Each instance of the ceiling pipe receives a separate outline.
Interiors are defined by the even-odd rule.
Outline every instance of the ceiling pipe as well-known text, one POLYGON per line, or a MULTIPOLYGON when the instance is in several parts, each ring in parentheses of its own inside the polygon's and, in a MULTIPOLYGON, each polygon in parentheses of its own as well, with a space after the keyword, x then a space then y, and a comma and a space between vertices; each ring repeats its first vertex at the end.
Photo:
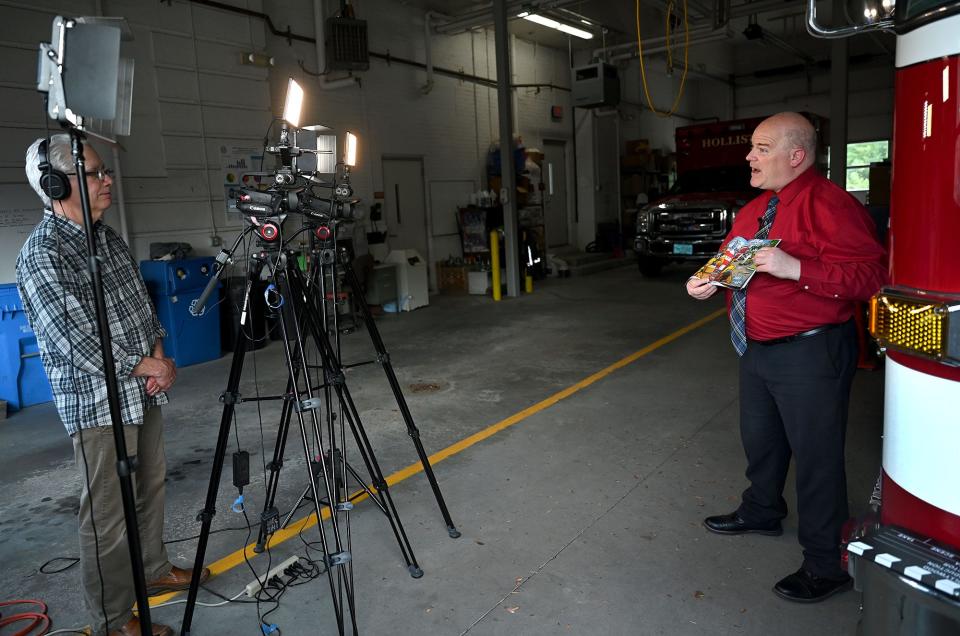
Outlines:
MULTIPOLYGON (((486 7, 455 15, 449 18, 444 24, 440 24, 435 27, 435 32, 447 35, 472 29, 478 26, 487 26, 493 22, 492 5, 486 7)), ((516 0, 507 3, 508 18, 515 15, 522 8, 524 4, 523 0, 516 0)))
POLYGON ((774 11, 792 9, 797 10, 797 3, 791 0, 759 0, 755 2, 749 2, 730 7, 730 18, 739 18, 761 13, 765 13, 774 11))
POLYGON ((762 34, 761 41, 778 48, 797 57, 807 64, 815 64, 814 58, 795 46, 778 36, 763 29, 762 34))
POLYGON ((426 83, 420 88, 421 92, 425 95, 430 93, 434 86, 434 73, 432 60, 431 31, 431 25, 432 19, 436 14, 428 10, 424 17, 424 39, 425 53, 426 83))
POLYGON ((711 16, 711 11, 709 7, 701 3, 696 0, 687 0, 688 7, 692 8, 698 13, 703 16, 707 17, 711 16))
POLYGON ((731 0, 715 0, 715 3, 713 17, 713 26, 716 28, 721 28, 726 26, 729 22, 730 18, 731 0))
MULTIPOLYGON (((759 0, 755 2, 749 2, 735 6, 729 6, 729 0, 721 0, 726 10, 726 22, 732 19, 768 12, 796 8, 795 4, 788 4, 787 0, 759 0)), ((693 38, 695 34, 710 34, 716 31, 718 27, 713 22, 712 15, 708 15, 708 19, 698 19, 690 22, 690 37, 693 38)), ((637 41, 629 43, 606 47, 607 52, 631 48, 636 49, 637 41)), ((653 43, 665 43, 665 38, 651 38, 647 41, 653 43)), ((603 49, 597 49, 593 51, 593 58, 600 58, 603 49)), ((658 4, 665 7, 667 3, 658 0, 658 4)), ((728 33, 728 37, 733 37, 732 33, 728 33)))
MULTIPOLYGON (((638 41, 595 49, 592 53, 593 58, 600 59, 606 54, 623 50, 631 50, 636 51, 638 46, 638 41)), ((713 35, 719 33, 727 37, 731 36, 726 30, 720 31, 715 30, 711 27, 704 26, 696 29, 691 28, 689 34, 691 41, 699 38, 713 35)), ((660 37, 644 38, 644 50, 646 51, 648 45, 653 47, 666 45, 668 39, 664 36, 658 36, 660 37)), ((615 57, 610 59, 619 59, 620 55, 615 57)))
MULTIPOLYGON (((731 35, 725 31, 718 31, 695 39, 691 37, 689 44, 690 47, 711 42, 730 39, 731 35)), ((644 46, 643 51, 644 55, 653 55, 666 52, 669 48, 665 42, 658 46, 644 46)), ((638 56, 638 50, 634 42, 634 47, 631 51, 610 57, 608 61, 616 61, 630 59, 638 56)), ((727 81, 719 79, 712 75, 710 79, 718 79, 718 81, 727 81)))
MULTIPOLYGON (((696 2, 689 0, 687 0, 688 8, 693 10, 697 17, 701 18, 710 17, 711 13, 703 6, 696 2)), ((670 3, 666 0, 654 0, 653 4, 657 5, 662 10, 666 11, 670 3)))

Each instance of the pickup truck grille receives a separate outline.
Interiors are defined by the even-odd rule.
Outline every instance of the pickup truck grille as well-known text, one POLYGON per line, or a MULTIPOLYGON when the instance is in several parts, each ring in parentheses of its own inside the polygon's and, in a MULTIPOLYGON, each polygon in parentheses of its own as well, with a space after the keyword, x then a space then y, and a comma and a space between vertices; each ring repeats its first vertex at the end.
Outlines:
POLYGON ((685 208, 680 210, 661 210, 655 213, 652 220, 651 234, 667 237, 688 237, 725 233, 726 229, 724 225, 725 211, 717 208, 707 209, 685 208))

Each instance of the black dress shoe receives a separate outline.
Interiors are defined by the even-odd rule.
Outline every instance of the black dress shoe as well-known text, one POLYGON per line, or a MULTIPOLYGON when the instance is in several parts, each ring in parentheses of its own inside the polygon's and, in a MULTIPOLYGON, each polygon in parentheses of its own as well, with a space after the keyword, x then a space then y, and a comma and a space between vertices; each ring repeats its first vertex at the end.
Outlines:
POLYGON ((726 515, 722 515, 707 517, 703 523, 706 528, 714 533, 730 535, 753 533, 771 536, 778 536, 782 534, 782 528, 781 523, 777 521, 760 524, 748 523, 741 518, 738 513, 734 512, 726 515))
POLYGON ((835 594, 849 589, 852 585, 852 580, 850 576, 846 575, 839 579, 830 579, 819 577, 802 568, 796 572, 782 579, 773 588, 775 593, 783 599, 803 603, 813 603, 821 601, 835 594))

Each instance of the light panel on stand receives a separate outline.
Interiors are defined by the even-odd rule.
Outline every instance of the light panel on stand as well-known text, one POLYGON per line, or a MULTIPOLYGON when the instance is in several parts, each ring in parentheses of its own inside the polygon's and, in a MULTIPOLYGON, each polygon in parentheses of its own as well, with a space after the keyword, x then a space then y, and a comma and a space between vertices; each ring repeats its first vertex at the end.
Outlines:
POLYGON ((346 132, 344 164, 350 167, 356 167, 358 147, 358 138, 351 132, 346 132))
POLYGON ((289 78, 282 119, 295 128, 299 127, 300 118, 304 95, 303 89, 293 78, 289 78))

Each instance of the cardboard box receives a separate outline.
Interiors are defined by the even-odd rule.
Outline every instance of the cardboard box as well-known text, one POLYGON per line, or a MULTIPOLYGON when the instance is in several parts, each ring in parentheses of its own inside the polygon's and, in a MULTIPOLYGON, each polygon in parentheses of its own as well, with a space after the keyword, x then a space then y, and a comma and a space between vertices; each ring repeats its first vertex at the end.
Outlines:
POLYGON ((442 293, 466 293, 468 288, 467 266, 457 266, 447 265, 438 261, 436 265, 438 288, 442 293))
POLYGON ((648 152, 643 154, 627 155, 621 157, 621 168, 627 170, 646 170, 655 171, 657 168, 655 156, 652 153, 648 152))
POLYGON ((627 155, 642 154, 650 151, 650 144, 648 139, 638 139, 636 140, 627 140, 625 143, 625 154, 627 155))

